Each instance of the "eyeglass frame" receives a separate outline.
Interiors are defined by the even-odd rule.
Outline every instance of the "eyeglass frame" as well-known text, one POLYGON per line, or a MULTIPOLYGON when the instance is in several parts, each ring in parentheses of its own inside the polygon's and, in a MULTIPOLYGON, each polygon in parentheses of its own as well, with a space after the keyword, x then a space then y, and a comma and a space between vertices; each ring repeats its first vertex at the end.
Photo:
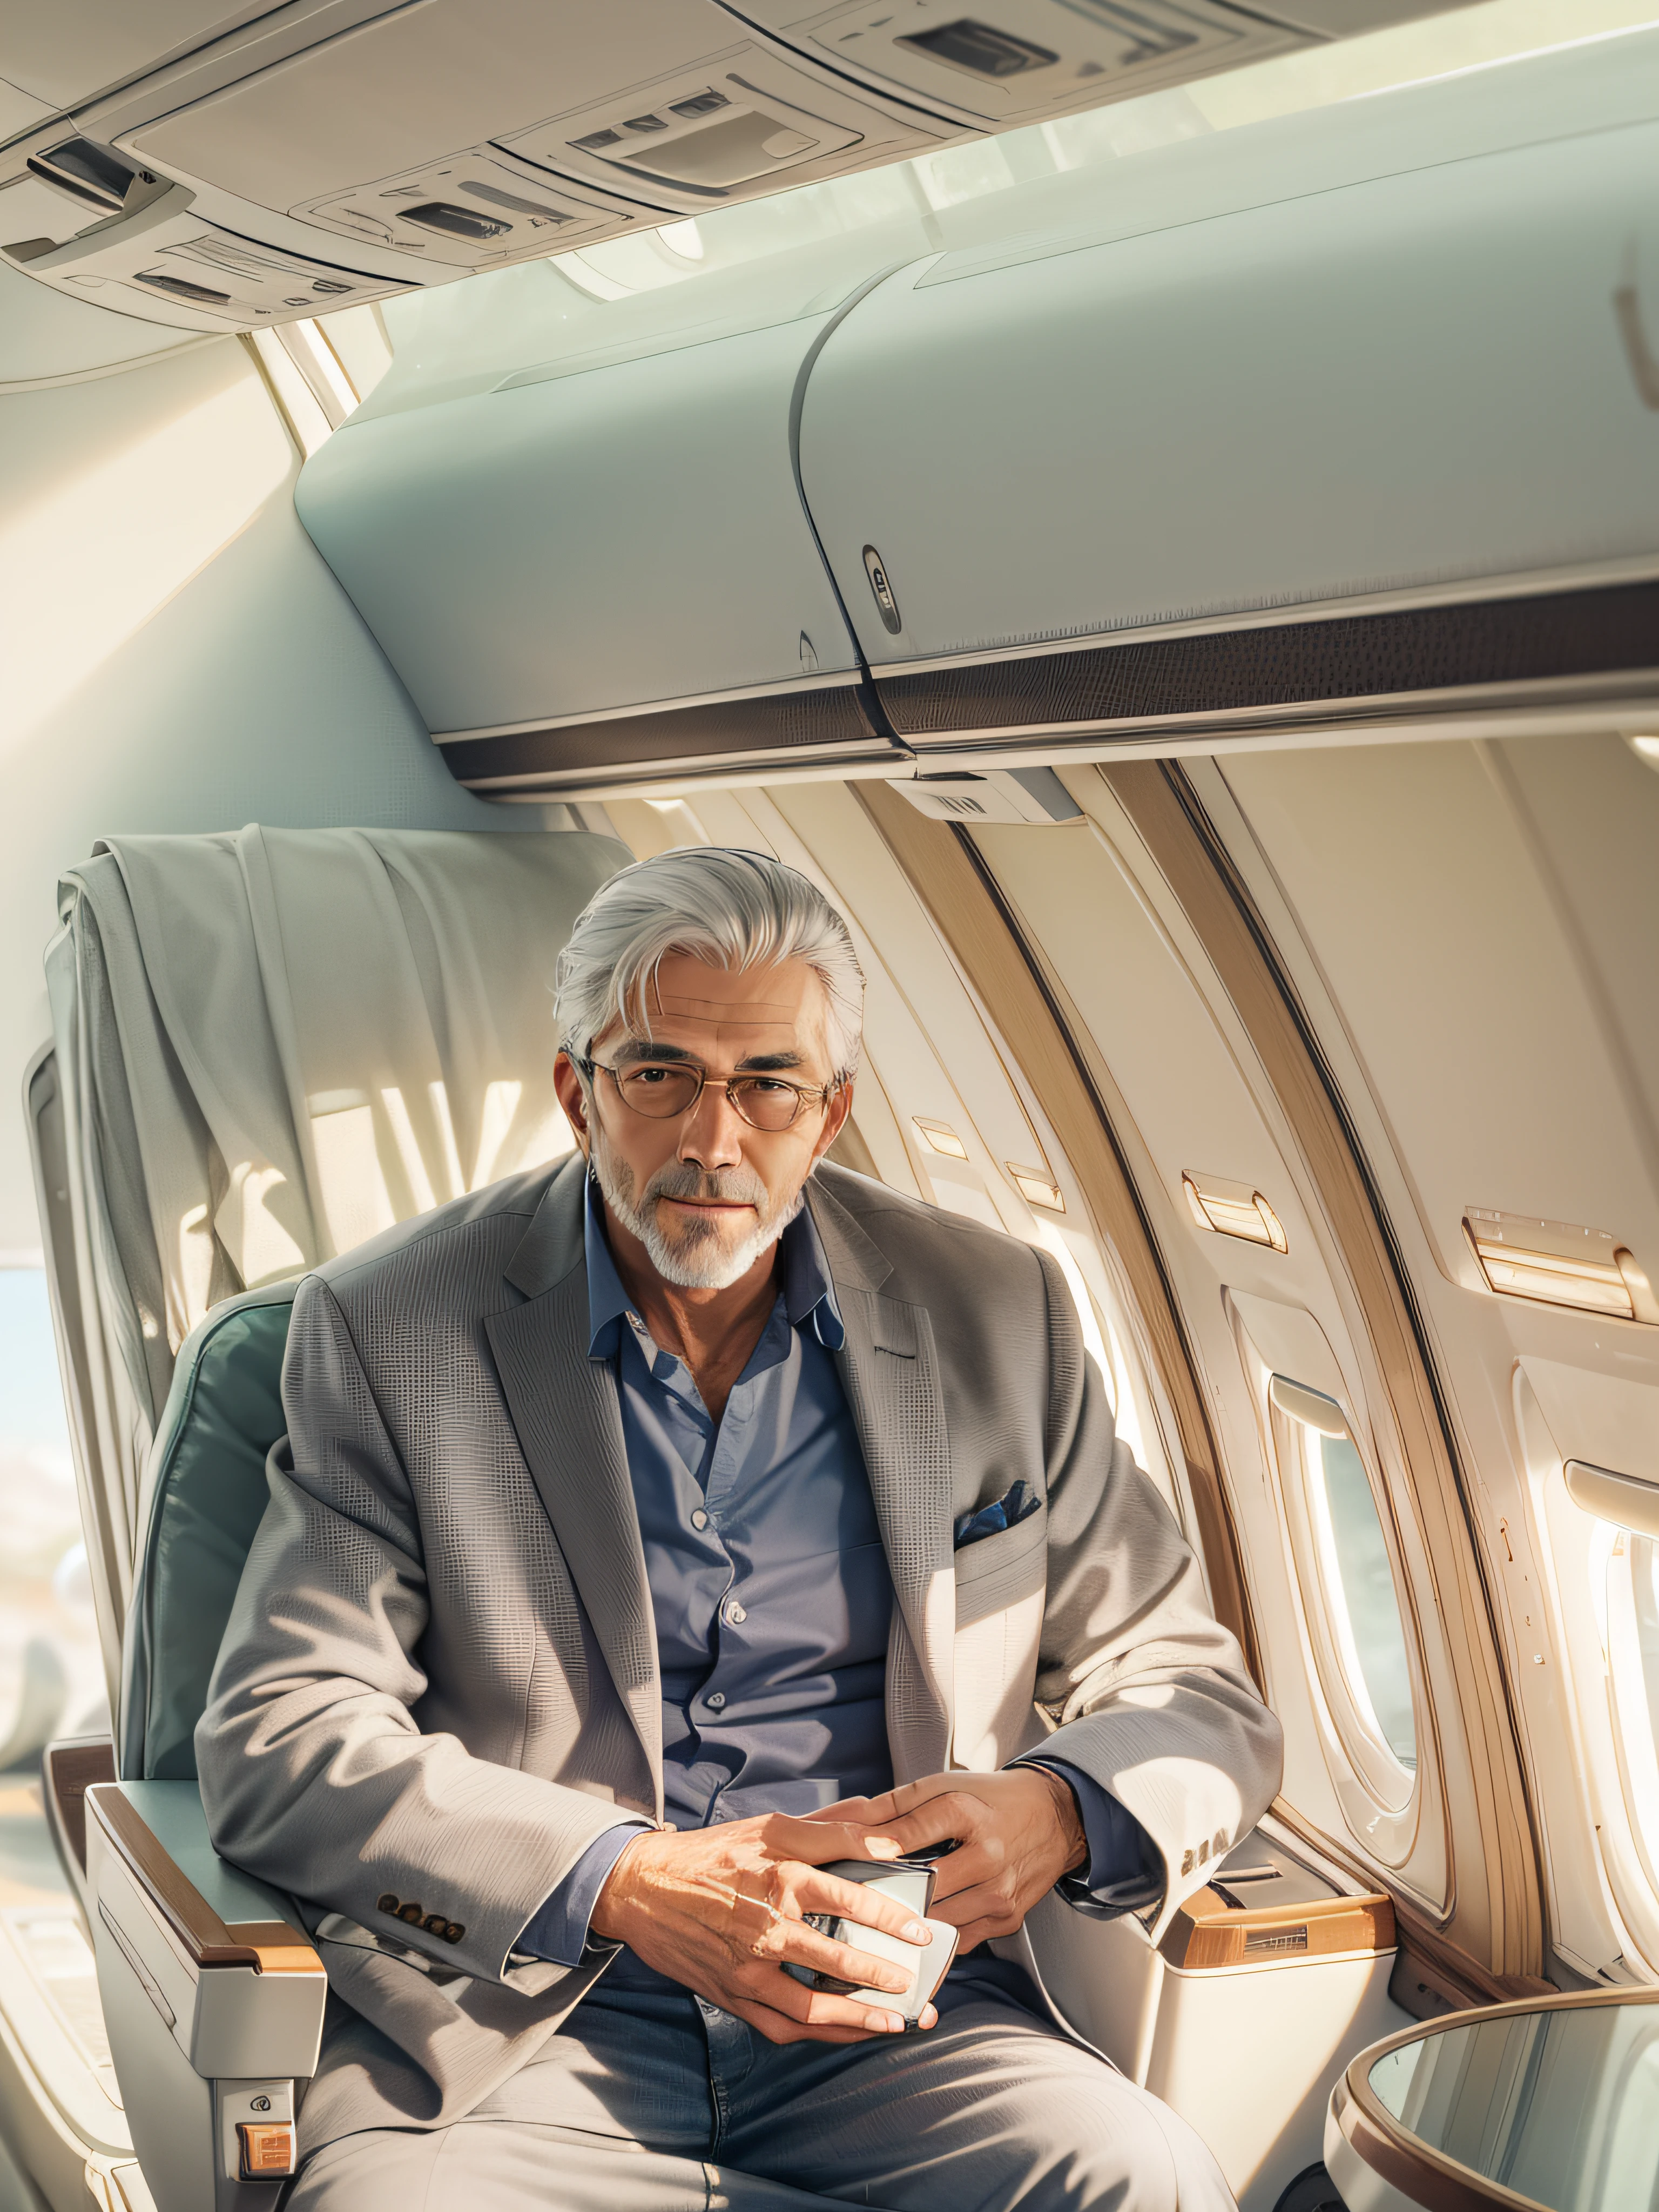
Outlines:
POLYGON ((655 1065, 697 1075, 697 1088, 690 1102, 675 1114, 655 1117, 631 1103, 623 1086, 623 1072, 591 1056, 573 1057, 573 1064, 586 1077, 591 1086, 594 1074, 601 1071, 611 1077, 621 1102, 639 1117, 665 1124, 683 1120, 696 1108, 706 1089, 712 1086, 726 1091, 728 1104, 746 1127, 762 1134, 784 1134, 796 1127, 805 1108, 814 1103, 826 1110, 836 1093, 845 1086, 844 1079, 816 1086, 803 1085, 768 1070, 738 1073, 726 1078, 714 1078, 699 1063, 690 1060, 640 1061, 640 1067, 655 1065), (797 1103, 790 1121, 777 1129, 768 1129, 750 1120, 731 1093, 733 1084, 769 1080, 794 1093, 797 1103))

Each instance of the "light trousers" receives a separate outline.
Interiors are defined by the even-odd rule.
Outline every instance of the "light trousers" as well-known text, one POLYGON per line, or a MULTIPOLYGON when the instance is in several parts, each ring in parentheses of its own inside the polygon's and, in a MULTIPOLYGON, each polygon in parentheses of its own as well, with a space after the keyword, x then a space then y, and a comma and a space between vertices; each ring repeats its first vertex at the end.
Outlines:
POLYGON ((798 2212, 845 2204, 904 2212, 1234 2212, 1234 2201, 1208 2149, 1185 2121, 984 1978, 957 1973, 940 1990, 940 2023, 928 2033, 848 2045, 773 2045, 735 2019, 687 1993, 597 1986, 534 2059, 461 2122, 434 2131, 376 2130, 340 2138, 313 2153, 287 2201, 286 2212, 798 2212))

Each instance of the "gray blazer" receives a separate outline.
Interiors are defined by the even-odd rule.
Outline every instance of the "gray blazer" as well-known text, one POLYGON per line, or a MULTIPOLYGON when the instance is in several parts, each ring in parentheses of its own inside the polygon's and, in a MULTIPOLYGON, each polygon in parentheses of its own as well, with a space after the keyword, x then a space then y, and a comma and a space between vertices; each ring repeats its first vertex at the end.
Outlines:
MULTIPOLYGON (((206 1814, 222 1854, 296 1897, 329 1968, 332 1999, 324 2065, 306 2106, 309 2141, 374 2124, 436 2125, 459 2118, 532 2054, 604 1969, 526 1960, 511 1948, 531 1914, 622 1807, 661 1818, 660 1709, 652 1610, 611 1371, 589 1360, 580 1159, 508 1180, 398 1228, 307 1277, 295 1301, 283 1389, 291 1433, 270 1455, 271 1500, 251 1551, 196 1741, 206 1814)), ((1152 1838, 1169 1867, 1166 1917, 1273 1799, 1280 1773, 1280 1734, 1206 1605, 1196 1563, 1156 1492, 1120 1442, 1060 1273, 1045 1253, 827 1165, 808 1190, 848 1332, 839 1368, 867 1467, 896 1596, 887 1671, 888 1730, 896 1776, 995 1768, 1041 1739, 1116 1794, 1152 1838), (1025 1480, 1045 1504, 1016 1527, 953 1553, 952 1521, 1025 1480)))

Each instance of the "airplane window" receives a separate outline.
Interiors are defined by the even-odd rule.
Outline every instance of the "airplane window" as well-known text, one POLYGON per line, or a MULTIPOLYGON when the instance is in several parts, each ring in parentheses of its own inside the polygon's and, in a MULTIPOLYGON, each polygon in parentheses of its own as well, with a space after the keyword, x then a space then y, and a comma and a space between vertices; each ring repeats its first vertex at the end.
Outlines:
POLYGON ((1275 1375, 1269 1387, 1285 1483, 1288 1528, 1304 1600, 1312 1657, 1345 1761, 1369 1802, 1389 1814, 1404 1812, 1415 1788, 1418 1747, 1408 1646, 1389 1547, 1371 1478, 1336 1401, 1275 1375))
POLYGON ((1304 1431, 1328 1601, 1353 1686, 1364 1691, 1376 1729, 1403 1768, 1416 1768, 1416 1737, 1407 1650, 1390 1563, 1374 1495, 1359 1454, 1350 1439, 1304 1431))
POLYGON ((108 1729, 106 1689, 44 1272, 38 1267, 0 1267, 0 1888, 21 1881, 32 1888, 57 1886, 34 1782, 40 1750, 51 1737, 108 1729))

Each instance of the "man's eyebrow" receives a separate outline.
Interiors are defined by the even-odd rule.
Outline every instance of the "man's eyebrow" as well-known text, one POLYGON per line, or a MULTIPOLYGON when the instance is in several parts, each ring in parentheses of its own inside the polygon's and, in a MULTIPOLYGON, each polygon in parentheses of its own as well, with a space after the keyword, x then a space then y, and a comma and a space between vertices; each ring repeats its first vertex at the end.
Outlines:
POLYGON ((630 1037, 623 1041, 616 1048, 615 1058, 619 1062, 673 1062, 702 1065, 695 1054, 684 1048, 646 1038, 630 1037))
MULTIPOLYGON (((630 1036, 616 1048, 615 1058, 617 1064, 670 1063, 702 1066, 703 1063, 695 1053, 682 1046, 630 1036)), ((791 1048, 745 1055, 736 1063, 737 1070, 745 1073, 761 1073, 797 1069, 805 1064, 805 1055, 798 1049, 791 1048)))
POLYGON ((770 1053, 744 1055, 736 1065, 740 1071, 750 1073, 766 1073, 799 1068, 804 1063, 804 1056, 799 1050, 787 1049, 770 1053))

